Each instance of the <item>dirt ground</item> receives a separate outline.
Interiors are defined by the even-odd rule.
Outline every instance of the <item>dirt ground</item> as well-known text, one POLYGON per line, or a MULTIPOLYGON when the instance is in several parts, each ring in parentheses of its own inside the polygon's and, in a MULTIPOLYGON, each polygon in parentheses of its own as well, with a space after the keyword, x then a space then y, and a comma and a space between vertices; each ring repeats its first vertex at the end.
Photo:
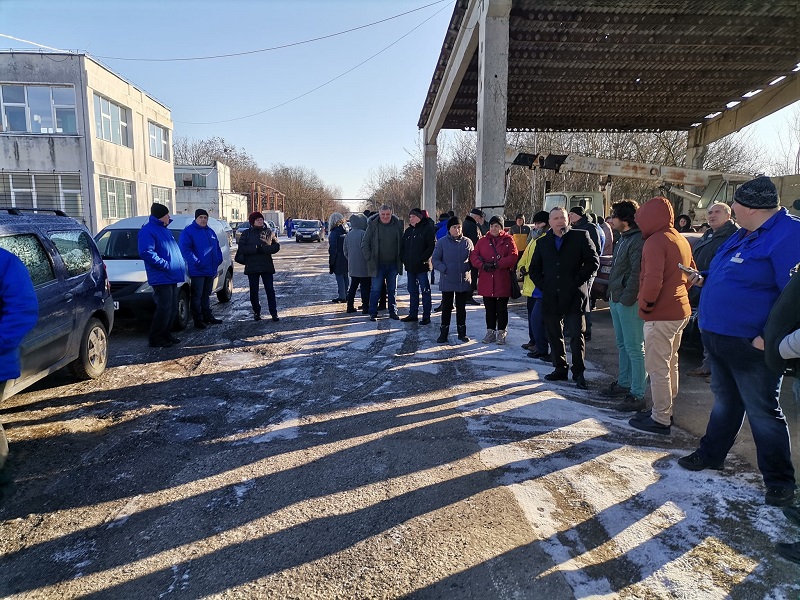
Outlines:
MULTIPOLYGON (((81 383, 59 373, 7 401, 0 410, 11 448, 0 499, 0 596, 11 598, 95 597, 100 598, 586 598, 796 598, 800 592, 800 568, 773 555, 774 542, 800 537, 774 508, 763 506, 763 492, 745 435, 722 473, 689 473, 675 466, 675 458, 691 451, 704 428, 710 401, 706 382, 685 378, 673 434, 667 438, 635 432, 596 392, 615 373, 616 355, 607 309, 599 308, 588 353, 590 392, 541 381, 551 367, 527 358, 520 344, 527 340, 523 301, 513 303, 508 346, 483 345, 483 307, 469 309, 469 343, 435 344, 439 317, 428 327, 344 313, 344 305, 331 303, 336 284, 327 271, 327 245, 285 241, 275 263, 280 322, 253 321, 244 277, 238 266, 232 303, 212 306, 224 324, 181 332, 182 344, 166 350, 147 347, 146 324, 119 323, 112 334, 110 367, 100 380, 81 383)), ((399 291, 401 316, 408 311, 404 282, 399 291)), ((683 370, 698 364, 696 355, 682 358, 683 370)))

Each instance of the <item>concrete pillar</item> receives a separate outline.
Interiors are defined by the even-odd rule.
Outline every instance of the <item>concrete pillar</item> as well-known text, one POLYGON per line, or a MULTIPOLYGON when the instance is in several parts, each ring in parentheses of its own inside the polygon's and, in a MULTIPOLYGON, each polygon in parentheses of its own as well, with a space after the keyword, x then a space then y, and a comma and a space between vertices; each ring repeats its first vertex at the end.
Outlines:
POLYGON ((485 0, 479 23, 478 62, 476 187, 476 205, 484 210, 488 216, 504 213, 506 127, 507 123, 509 28, 509 16, 512 0, 485 0))
MULTIPOLYGON (((436 136, 434 136, 432 143, 426 143, 424 150, 423 175, 423 188, 422 209, 427 210, 434 223, 437 219, 437 205, 436 192, 437 170, 437 149, 436 136)), ((428 139, 427 134, 424 138, 428 139)))

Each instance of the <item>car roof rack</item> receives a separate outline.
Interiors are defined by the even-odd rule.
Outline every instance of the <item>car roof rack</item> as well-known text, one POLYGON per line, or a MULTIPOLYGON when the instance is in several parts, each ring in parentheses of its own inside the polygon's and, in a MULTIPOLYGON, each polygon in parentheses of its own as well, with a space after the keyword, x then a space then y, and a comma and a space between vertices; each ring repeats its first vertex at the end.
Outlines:
POLYGON ((8 212, 8 214, 19 216, 21 215, 21 211, 36 213, 43 212, 53 212, 57 216, 69 217, 63 210, 57 209, 28 208, 14 207, 0 207, 0 210, 4 210, 8 212))

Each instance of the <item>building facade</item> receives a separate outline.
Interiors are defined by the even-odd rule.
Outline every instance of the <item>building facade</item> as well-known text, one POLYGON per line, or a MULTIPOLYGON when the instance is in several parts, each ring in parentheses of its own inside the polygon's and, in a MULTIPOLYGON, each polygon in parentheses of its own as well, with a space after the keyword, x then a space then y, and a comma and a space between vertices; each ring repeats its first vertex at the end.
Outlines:
POLYGON ((0 52, 0 207, 58 209, 84 223, 92 233, 121 218, 148 214, 152 201, 162 202, 174 211, 174 176, 172 150, 173 125, 169 108, 84 53, 0 52))
POLYGON ((201 208, 208 210, 209 216, 230 222, 235 222, 247 220, 248 214, 248 201, 245 195, 233 192, 231 188, 231 176, 230 167, 218 161, 214 161, 211 165, 174 165, 176 196, 175 194, 175 214, 193 214, 196 209, 201 208))

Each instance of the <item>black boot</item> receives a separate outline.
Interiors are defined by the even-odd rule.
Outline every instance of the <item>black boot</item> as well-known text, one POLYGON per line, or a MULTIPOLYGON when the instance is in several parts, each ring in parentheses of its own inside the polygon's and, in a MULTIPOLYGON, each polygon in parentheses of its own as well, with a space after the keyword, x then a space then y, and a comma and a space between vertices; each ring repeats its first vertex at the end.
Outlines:
POLYGON ((445 325, 441 326, 440 327, 440 334, 436 341, 438 342, 436 343, 448 343, 449 326, 443 326, 445 325))
POLYGON ((357 312, 355 307, 354 306, 354 302, 348 302, 346 312, 349 313, 353 313, 357 312))
POLYGON ((470 340, 466 333, 466 325, 458 325, 457 327, 458 339, 463 342, 469 342, 470 340))

